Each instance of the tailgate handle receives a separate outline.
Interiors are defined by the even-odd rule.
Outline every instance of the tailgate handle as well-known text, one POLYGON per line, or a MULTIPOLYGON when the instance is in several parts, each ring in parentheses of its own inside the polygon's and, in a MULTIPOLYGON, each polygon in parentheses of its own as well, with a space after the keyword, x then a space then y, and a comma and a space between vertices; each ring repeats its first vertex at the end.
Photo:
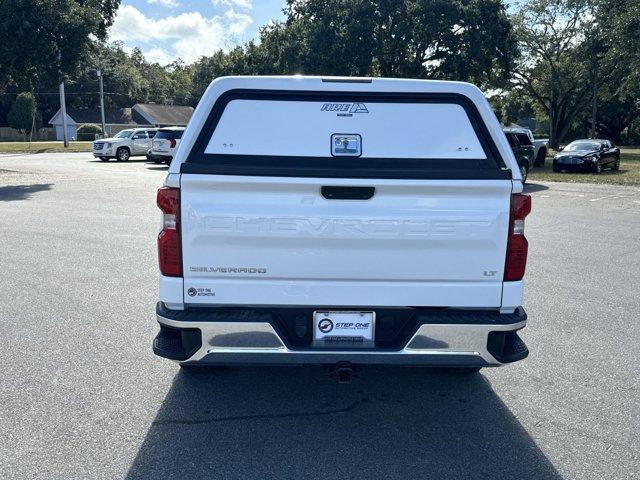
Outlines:
POLYGON ((375 187, 346 186, 321 186, 321 195, 326 199, 335 200, 368 200, 372 198, 375 192, 375 187))

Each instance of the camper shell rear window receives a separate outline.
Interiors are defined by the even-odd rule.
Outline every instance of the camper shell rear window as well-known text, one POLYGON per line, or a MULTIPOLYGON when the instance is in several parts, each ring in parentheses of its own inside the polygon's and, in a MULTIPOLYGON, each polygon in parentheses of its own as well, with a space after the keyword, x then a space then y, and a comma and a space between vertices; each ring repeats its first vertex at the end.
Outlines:
POLYGON ((502 179, 511 177, 474 104, 464 96, 453 94, 408 94, 378 93, 233 90, 221 96, 213 107, 186 160, 181 167, 181 173, 344 178, 383 178, 502 179), (349 146, 341 150, 335 147, 340 141, 349 146))

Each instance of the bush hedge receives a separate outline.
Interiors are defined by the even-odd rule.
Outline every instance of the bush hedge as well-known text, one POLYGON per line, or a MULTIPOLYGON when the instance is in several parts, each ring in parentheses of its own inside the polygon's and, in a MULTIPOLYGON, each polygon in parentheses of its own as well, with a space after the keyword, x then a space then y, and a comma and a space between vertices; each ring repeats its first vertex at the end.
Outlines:
POLYGON ((77 141, 92 141, 96 139, 101 137, 103 132, 100 126, 95 124, 82 124, 77 130, 77 141))

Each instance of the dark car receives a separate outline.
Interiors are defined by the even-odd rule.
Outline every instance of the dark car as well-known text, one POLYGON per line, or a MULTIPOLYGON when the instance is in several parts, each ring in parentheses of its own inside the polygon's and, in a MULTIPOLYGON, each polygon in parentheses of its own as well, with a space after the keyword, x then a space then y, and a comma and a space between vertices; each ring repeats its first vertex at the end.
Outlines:
POLYGON ((505 128, 504 133, 510 145, 519 166, 523 183, 526 182, 528 173, 534 164, 535 148, 527 134, 523 132, 517 132, 506 129, 505 128))
POLYGON ((619 170, 620 160, 620 150, 610 140, 592 139, 586 139, 582 140, 576 140, 572 142, 556 154, 553 160, 553 172, 568 171, 575 171, 600 173, 605 167, 615 171, 619 170))

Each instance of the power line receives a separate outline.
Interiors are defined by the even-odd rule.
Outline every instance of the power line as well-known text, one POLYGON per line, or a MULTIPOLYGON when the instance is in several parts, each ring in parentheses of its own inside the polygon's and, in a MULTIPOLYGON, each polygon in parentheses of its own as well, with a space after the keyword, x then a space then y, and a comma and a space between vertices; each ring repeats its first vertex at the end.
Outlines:
MULTIPOLYGON (((11 95, 16 96, 22 93, 31 93, 34 95, 59 95, 59 92, 19 92, 15 93, 11 92, 6 92, 2 95, 11 95)), ((65 92, 66 95, 99 95, 100 92, 65 92)), ((111 95, 130 96, 129 94, 114 92, 104 92, 105 95, 111 95)))

